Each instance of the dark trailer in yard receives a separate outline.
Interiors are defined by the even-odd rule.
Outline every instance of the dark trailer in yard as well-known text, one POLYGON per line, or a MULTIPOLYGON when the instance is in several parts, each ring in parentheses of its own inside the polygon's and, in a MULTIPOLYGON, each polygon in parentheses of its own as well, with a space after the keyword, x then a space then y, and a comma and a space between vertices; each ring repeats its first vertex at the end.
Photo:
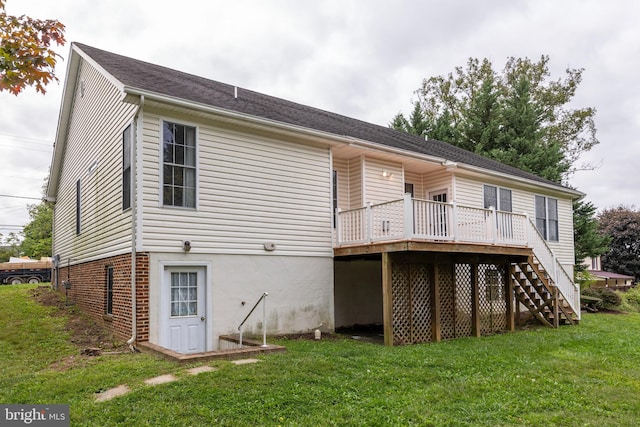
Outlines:
POLYGON ((52 262, 48 261, 37 261, 35 262, 10 262, 0 263, 0 284, 13 284, 30 283, 51 282, 52 262))

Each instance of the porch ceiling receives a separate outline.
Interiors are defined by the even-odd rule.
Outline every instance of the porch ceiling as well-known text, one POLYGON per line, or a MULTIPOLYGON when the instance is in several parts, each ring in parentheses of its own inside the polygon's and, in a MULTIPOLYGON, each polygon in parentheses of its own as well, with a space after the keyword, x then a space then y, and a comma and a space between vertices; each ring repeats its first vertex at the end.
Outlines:
POLYGON ((334 158, 352 159, 363 155, 398 163, 403 165, 405 171, 410 171, 418 173, 426 173, 442 169, 442 164, 434 161, 429 161, 425 159, 419 159, 387 152, 384 152, 356 146, 349 145, 335 146, 332 150, 334 158))
POLYGON ((506 246, 479 244, 460 243, 452 242, 424 242, 409 240, 404 241, 382 242, 367 244, 343 246, 334 248, 334 257, 385 253, 390 252, 422 252, 445 253, 472 254, 501 255, 524 257, 526 258, 532 254, 532 249, 527 247, 506 246))

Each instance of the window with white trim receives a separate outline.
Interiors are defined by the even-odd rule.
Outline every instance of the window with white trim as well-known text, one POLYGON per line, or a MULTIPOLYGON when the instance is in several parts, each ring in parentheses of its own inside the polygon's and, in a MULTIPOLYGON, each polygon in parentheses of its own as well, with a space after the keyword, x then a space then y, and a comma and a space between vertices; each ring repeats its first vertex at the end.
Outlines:
POLYGON ((503 188, 489 185, 483 185, 484 201, 484 208, 488 209, 492 207, 500 211, 508 212, 512 212, 512 191, 508 189, 503 188))
POLYGON ((535 207, 536 227, 544 238, 549 241, 559 241, 558 210, 558 203, 557 199, 536 195, 535 198, 535 207))
POLYGON ((196 127, 164 121, 162 139, 163 147, 163 180, 162 197, 164 206, 171 206, 196 208, 196 127))

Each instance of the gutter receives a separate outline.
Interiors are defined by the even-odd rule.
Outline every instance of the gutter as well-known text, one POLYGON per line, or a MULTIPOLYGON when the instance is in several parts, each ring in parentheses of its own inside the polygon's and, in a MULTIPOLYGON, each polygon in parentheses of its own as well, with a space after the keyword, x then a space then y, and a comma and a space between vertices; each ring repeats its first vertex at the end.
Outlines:
POLYGON ((132 336, 127 342, 131 352, 138 352, 135 344, 137 337, 137 308, 136 285, 136 272, 137 268, 136 264, 137 254, 137 194, 138 190, 137 181, 138 170, 137 166, 138 134, 138 127, 141 126, 141 112, 145 100, 144 95, 140 95, 139 104, 134 116, 134 122, 135 126, 132 128, 131 167, 131 184, 132 188, 131 195, 131 286, 131 297, 132 317, 131 322, 132 336))

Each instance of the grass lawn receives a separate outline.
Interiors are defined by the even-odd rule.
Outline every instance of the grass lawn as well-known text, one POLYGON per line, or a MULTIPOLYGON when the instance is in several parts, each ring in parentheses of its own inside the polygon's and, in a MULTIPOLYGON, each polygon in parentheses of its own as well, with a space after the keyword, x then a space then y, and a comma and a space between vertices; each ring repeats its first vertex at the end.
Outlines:
POLYGON ((64 317, 53 315, 54 309, 38 305, 28 293, 32 285, 0 286, 0 403, 70 403, 72 425, 112 426, 116 425, 187 426, 229 425, 234 426, 377 426, 636 426, 640 415, 640 315, 585 314, 579 327, 564 326, 557 330, 543 328, 489 337, 461 339, 441 343, 390 348, 349 339, 277 341, 287 347, 287 353, 261 356, 261 363, 237 366, 227 361, 209 362, 219 370, 194 376, 186 375, 186 367, 143 354, 108 355, 96 357, 79 356, 79 348, 69 343, 64 317), (95 393, 126 383, 133 392, 103 403, 95 402, 95 393), (143 384, 144 379, 171 372, 180 378, 176 382, 151 387, 143 384), (61 368, 60 360, 74 361, 61 368))

